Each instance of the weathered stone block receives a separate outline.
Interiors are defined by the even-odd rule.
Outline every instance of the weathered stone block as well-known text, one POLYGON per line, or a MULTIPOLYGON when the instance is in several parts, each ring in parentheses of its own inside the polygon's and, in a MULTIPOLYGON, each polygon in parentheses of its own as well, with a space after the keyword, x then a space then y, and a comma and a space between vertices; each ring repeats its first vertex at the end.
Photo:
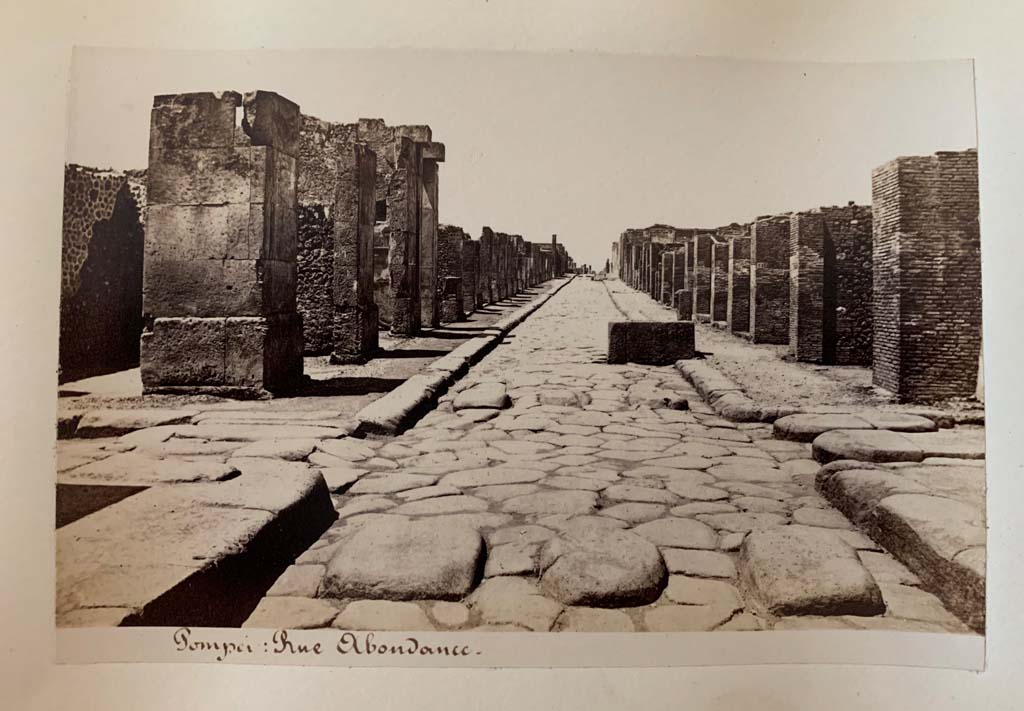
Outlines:
POLYGON ((141 338, 141 374, 144 391, 166 385, 173 386, 202 385, 224 382, 224 357, 226 338, 226 324, 224 318, 157 318, 141 338))
POLYGON ((155 97, 151 117, 150 148, 220 148, 232 146, 235 140, 236 122, 236 108, 242 105, 242 95, 236 92, 202 92, 177 95, 161 95, 155 97))
POLYGON ((692 321, 663 322, 626 321, 609 323, 609 340, 608 363, 624 363, 628 362, 657 365, 673 364, 678 360, 693 358, 695 354, 694 325, 692 321))

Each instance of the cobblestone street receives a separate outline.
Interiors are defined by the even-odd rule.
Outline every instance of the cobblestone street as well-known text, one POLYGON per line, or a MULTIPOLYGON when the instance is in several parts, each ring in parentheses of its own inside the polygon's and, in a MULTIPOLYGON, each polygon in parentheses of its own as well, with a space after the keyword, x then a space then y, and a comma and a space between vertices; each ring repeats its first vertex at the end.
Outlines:
POLYGON ((576 278, 513 331, 444 396, 436 408, 403 434, 391 439, 331 439, 318 441, 307 462, 322 471, 339 518, 275 582, 244 624, 258 627, 422 630, 673 631, 835 628, 969 632, 912 573, 857 529, 815 490, 816 463, 810 443, 774 439, 770 423, 735 423, 718 417, 674 367, 606 364, 608 322, 623 318, 604 281, 576 278))

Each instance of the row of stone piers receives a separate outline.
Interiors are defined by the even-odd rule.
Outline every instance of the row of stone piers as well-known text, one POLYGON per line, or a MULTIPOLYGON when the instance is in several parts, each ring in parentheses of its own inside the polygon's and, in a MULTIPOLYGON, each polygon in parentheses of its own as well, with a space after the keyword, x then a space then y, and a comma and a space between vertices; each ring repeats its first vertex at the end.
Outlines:
POLYGON ((287 388, 303 374, 303 355, 329 355, 334 363, 364 362, 377 352, 381 327, 396 336, 412 336, 455 320, 574 269, 574 263, 554 235, 549 243, 536 243, 486 227, 476 241, 458 227, 439 224, 439 166, 445 159, 445 144, 434 141, 429 125, 389 126, 381 119, 362 119, 355 123, 334 123, 301 114, 298 105, 272 92, 258 91, 249 94, 208 92, 155 97, 152 113, 146 208, 141 365, 144 392, 197 392, 249 396, 287 388))
POLYGON ((640 229, 627 229, 612 246, 611 274, 676 310, 681 320, 708 322, 757 343, 786 345, 796 360, 831 365, 871 365, 875 384, 894 393, 902 401, 928 401, 974 396, 978 390, 981 341, 981 272, 976 151, 896 158, 872 173, 872 204, 824 207, 808 211, 760 216, 751 222, 716 228, 679 228, 660 224, 640 229))

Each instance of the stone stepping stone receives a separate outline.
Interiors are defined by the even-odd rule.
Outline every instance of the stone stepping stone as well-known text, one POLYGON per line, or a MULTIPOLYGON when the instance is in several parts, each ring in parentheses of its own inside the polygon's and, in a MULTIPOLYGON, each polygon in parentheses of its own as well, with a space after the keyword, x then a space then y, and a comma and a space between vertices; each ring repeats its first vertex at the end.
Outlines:
POLYGON ((658 598, 664 586, 667 573, 662 557, 655 545, 642 537, 628 531, 608 528, 585 519, 570 522, 558 537, 550 540, 542 547, 540 557, 541 568, 545 571, 541 579, 541 589, 548 595, 568 605, 602 607, 616 607, 647 604, 658 598))
POLYGON ((541 515, 546 514, 563 514, 576 515, 594 513, 598 494, 587 491, 556 490, 558 491, 544 491, 511 498, 504 501, 501 510, 508 513, 541 515))
POLYGON ((686 518, 663 518, 638 525, 630 530, 635 534, 641 536, 660 547, 685 548, 714 550, 718 545, 718 537, 714 530, 702 522, 686 518))
POLYGON ((936 457, 968 459, 985 459, 985 446, 984 431, 979 429, 975 430, 954 428, 949 430, 943 430, 936 432, 910 433, 903 436, 913 444, 920 447, 925 458, 936 457))
POLYGON ((421 607, 411 602, 399 602, 383 600, 358 600, 348 604, 335 619, 332 626, 337 628, 349 630, 394 631, 431 631, 435 628, 421 607))
POLYGON ((661 551, 670 574, 685 574, 701 577, 724 578, 735 578, 737 574, 735 564, 730 556, 712 551, 668 548, 661 551))
POLYGON ((565 609, 556 622, 555 631, 578 632, 633 632, 637 630, 630 616, 621 611, 606 609, 583 607, 571 607, 565 609))
POLYGON ((752 531, 746 538, 740 550, 740 574, 745 586, 771 614, 780 616, 797 615, 878 615, 886 611, 880 590, 874 579, 858 558, 856 551, 831 531, 799 524, 752 531))
POLYGON ((534 631, 549 631, 563 609, 562 605, 541 593, 537 586, 525 579, 518 577, 504 576, 485 580, 473 593, 468 600, 470 608, 478 614, 483 622, 496 625, 507 624, 518 625, 534 631))
POLYGON ((384 474, 374 474, 360 478, 357 482, 352 485, 348 491, 349 494, 390 494, 418 488, 428 487, 434 484, 437 480, 436 476, 417 474, 388 473, 384 474))
POLYGON ((486 552, 482 536, 474 529, 435 519, 412 521, 389 518, 365 523, 343 540, 327 565, 322 594, 329 597, 401 600, 425 599, 444 600, 461 600, 472 588, 486 552))
POLYGON ((821 463, 825 463, 842 459, 870 462, 920 462, 924 457, 924 453, 920 446, 910 440, 911 435, 903 435, 887 430, 833 430, 820 435, 813 441, 812 452, 814 459, 821 463))
POLYGON ((537 572, 537 555, 540 547, 540 543, 530 543, 514 542, 493 547, 489 549, 483 577, 488 578, 503 575, 511 575, 532 574, 537 572))
POLYGON ((458 393, 453 400, 453 407, 455 411, 470 409, 486 408, 491 409, 502 409, 510 407, 512 403, 508 395, 504 384, 497 382, 488 382, 475 385, 458 393))
POLYGON ((837 429, 850 430, 864 429, 866 430, 875 429, 874 425, 865 419, 856 415, 841 413, 835 414, 796 414, 783 417, 776 420, 773 426, 773 433, 776 438, 796 442, 811 442, 822 433, 837 429))
POLYGON ((338 609, 325 600, 296 597, 274 597, 264 597, 241 626, 252 629, 315 629, 329 627, 339 613, 338 609))

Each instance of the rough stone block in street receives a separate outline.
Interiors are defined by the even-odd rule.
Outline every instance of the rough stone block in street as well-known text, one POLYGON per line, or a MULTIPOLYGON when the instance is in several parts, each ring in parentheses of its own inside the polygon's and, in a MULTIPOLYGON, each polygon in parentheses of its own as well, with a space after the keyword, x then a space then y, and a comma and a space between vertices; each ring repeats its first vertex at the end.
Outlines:
POLYGON ((672 364, 679 360, 693 358, 695 353, 694 342, 694 325, 692 321, 658 322, 628 321, 620 321, 608 323, 608 363, 635 363, 655 365, 663 365, 672 364))

